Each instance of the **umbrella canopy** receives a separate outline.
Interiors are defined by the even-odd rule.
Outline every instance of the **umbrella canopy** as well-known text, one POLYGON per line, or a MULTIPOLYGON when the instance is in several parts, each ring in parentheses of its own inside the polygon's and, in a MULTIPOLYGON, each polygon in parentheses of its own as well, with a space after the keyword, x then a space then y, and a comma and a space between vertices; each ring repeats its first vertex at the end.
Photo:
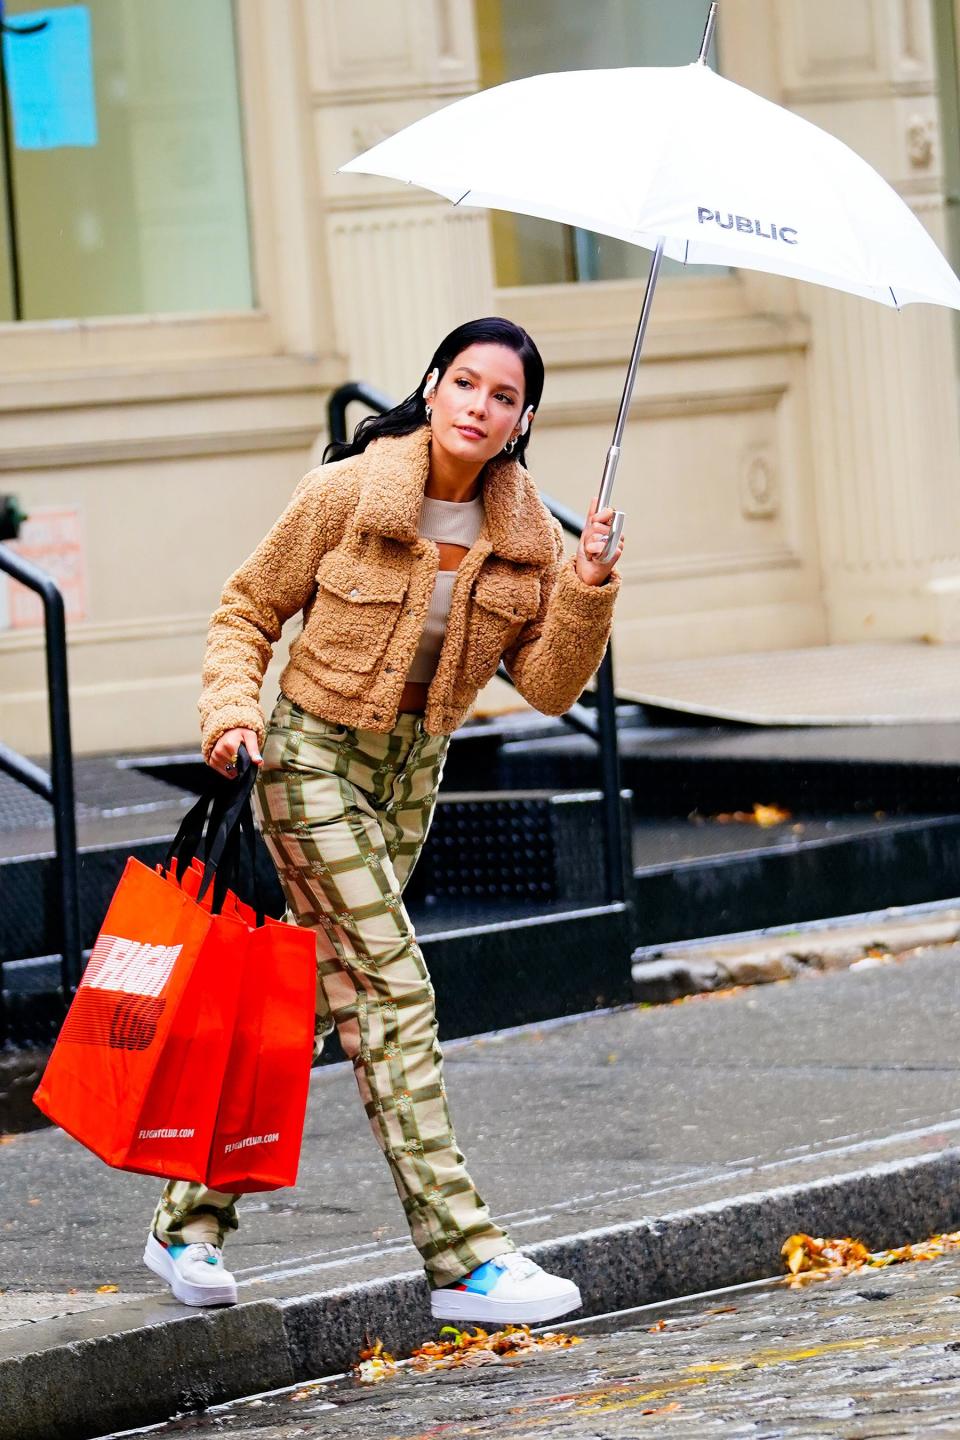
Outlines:
POLYGON ((960 283, 924 227, 891 186, 848 146, 802 118, 695 63, 688 66, 577 71, 538 75, 478 92, 430 114, 342 166, 342 172, 382 175, 431 189, 456 204, 509 210, 562 222, 650 248, 682 262, 748 268, 815 282, 892 306, 925 301, 960 308, 960 283))

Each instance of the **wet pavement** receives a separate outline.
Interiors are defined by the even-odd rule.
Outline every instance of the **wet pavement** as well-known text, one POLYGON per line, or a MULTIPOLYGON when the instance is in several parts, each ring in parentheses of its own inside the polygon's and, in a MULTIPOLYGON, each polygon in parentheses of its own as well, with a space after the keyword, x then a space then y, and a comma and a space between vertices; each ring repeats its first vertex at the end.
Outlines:
MULTIPOLYGON (((449 1045, 447 1076, 459 1131, 480 1187, 521 1245, 544 1244, 543 1262, 575 1274, 592 1313, 753 1278, 776 1270, 779 1247, 792 1229, 850 1233, 877 1247, 960 1226, 956 1018, 960 1004, 960 945, 924 954, 648 1009, 632 1007, 449 1045)), ((425 1291, 385 1165, 366 1128, 348 1066, 315 1071, 298 1190, 249 1197, 227 1251, 244 1302, 234 1310, 188 1313, 141 1267, 140 1254, 157 1182, 110 1170, 56 1130, 19 1135, 0 1148, 0 1434, 7 1440, 83 1437, 157 1421, 176 1411, 346 1368, 366 1334, 383 1333, 403 1354, 431 1336, 425 1291)), ((452 1380, 402 1381, 407 1390, 345 1390, 328 1412, 312 1392, 269 1420, 276 1436, 340 1434, 359 1404, 356 1435, 411 1437, 444 1425, 488 1424, 472 1433, 623 1437, 642 1433, 787 1435, 932 1433, 941 1382, 953 1383, 960 1339, 960 1276, 951 1272, 943 1295, 868 1339, 856 1327, 884 1302, 857 1302, 854 1286, 831 1313, 821 1295, 783 1297, 788 1309, 706 1318, 694 1328, 604 1337, 578 1319, 590 1343, 570 1354, 479 1372, 465 1409, 452 1380), (830 1398, 824 1424, 858 1411, 838 1408, 867 1392, 871 1364, 889 1378, 920 1331, 938 1332, 909 1354, 919 1365, 890 1382, 897 1394, 922 1376, 923 1429, 820 1429, 788 1428, 775 1396, 830 1398), (758 1427, 731 1431, 747 1398, 758 1427), (675 1404, 658 1418, 652 1433, 642 1412, 675 1404), (702 1416, 682 1429, 695 1394, 702 1416), (336 1431, 317 1428, 339 1414, 336 1431)), ((271 1436, 256 1408, 220 1421, 220 1433, 271 1436)), ((946 1430, 960 1439, 960 1395, 948 1392, 946 1430)))
POLYGON ((960 1437, 960 1255, 941 1259, 861 1272, 791 1290, 784 1287, 730 1291, 567 1327, 584 1341, 576 1348, 438 1374, 416 1374, 408 1369, 372 1387, 351 1378, 293 1387, 282 1394, 224 1406, 152 1431, 161 1440, 290 1440, 297 1436, 403 1440, 518 1439, 540 1435, 556 1440, 625 1440, 644 1435, 690 1440, 795 1437, 867 1440, 871 1437, 960 1437))
MULTIPOLYGON (((481 1193, 521 1245, 641 1219, 942 1150, 960 1137, 956 1017, 960 1003, 960 946, 902 960, 695 999, 678 1006, 631 1008, 447 1044, 447 1079, 458 1135, 481 1193)), ((349 1065, 314 1070, 298 1188, 244 1199, 239 1233, 228 1241, 229 1260, 245 1300, 289 1297, 418 1268, 388 1171, 370 1135, 349 1065)), ((60 1131, 48 1130, 19 1136, 0 1148, 0 1292, 0 1328, 22 1317, 8 1315, 11 1297, 37 1296, 33 1319, 81 1309, 104 1283, 118 1285, 117 1303, 166 1293, 140 1262, 159 1182, 110 1169, 60 1131)))

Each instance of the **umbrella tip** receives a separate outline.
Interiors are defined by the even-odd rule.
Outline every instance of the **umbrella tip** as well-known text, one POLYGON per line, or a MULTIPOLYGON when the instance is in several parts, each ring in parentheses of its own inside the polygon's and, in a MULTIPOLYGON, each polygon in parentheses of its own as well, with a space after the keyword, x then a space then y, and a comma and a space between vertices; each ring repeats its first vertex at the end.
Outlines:
POLYGON ((709 11, 697 63, 704 65, 707 63, 707 56, 712 42, 716 24, 718 5, 718 0, 712 0, 709 11))

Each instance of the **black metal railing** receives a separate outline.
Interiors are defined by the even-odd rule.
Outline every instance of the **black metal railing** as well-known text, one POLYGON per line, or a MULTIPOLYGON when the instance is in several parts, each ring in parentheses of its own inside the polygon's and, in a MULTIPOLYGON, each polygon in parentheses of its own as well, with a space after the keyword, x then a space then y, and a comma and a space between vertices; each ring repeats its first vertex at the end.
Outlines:
MULTIPOLYGON (((608 645, 596 677, 596 714, 578 702, 562 717, 571 727, 593 739, 598 744, 604 807, 604 850, 606 894, 609 903, 622 902, 625 898, 625 880, 627 869, 627 839, 624 826, 620 790, 620 771, 613 664, 612 643, 608 645)), ((333 391, 328 403, 328 433, 331 440, 343 443, 347 438, 346 411, 351 402, 360 403, 373 412, 381 414, 392 407, 392 402, 380 392, 361 382, 350 382, 333 391)), ((567 533, 579 538, 586 520, 568 507, 546 495, 541 495, 545 505, 567 533)), ((512 678, 501 663, 497 674, 512 685, 512 678)))
MULTIPOLYGON (((62 593, 49 575, 0 542, 0 569, 40 596, 44 611, 47 686, 51 754, 50 773, 0 742, 0 768, 52 806, 56 852, 56 881, 60 904, 59 929, 62 992, 66 1002, 80 981, 82 966, 74 780, 69 708, 65 611, 62 593)), ((3 991, 0 985, 0 1041, 4 1036, 3 991)))

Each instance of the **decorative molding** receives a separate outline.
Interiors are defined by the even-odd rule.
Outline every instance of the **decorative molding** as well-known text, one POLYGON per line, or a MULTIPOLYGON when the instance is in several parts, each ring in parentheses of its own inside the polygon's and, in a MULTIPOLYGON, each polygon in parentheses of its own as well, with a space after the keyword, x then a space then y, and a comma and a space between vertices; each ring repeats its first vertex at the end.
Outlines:
MULTIPOLYGON (((311 108, 315 110, 345 109, 354 106, 385 106, 395 104, 409 105, 412 100, 427 103, 427 108, 432 109, 464 97, 476 89, 475 85, 466 85, 461 81, 449 80, 413 85, 407 87, 384 85, 358 86, 335 91, 313 91, 310 96, 311 108), (429 105, 430 101, 437 101, 437 106, 429 105)), ((391 134, 402 127, 403 122, 395 123, 386 133, 391 134)))
POLYGON ((385 6, 380 0, 312 0, 304 5, 311 86, 318 91, 337 90, 343 84, 356 86, 359 80, 373 89, 382 83, 404 84, 400 77, 409 77, 410 88, 414 88, 420 79, 411 6, 408 0, 394 0, 385 6))
POLYGON ((933 50, 933 31, 930 0, 892 0, 899 14, 898 32, 900 41, 899 60, 904 66, 916 70, 923 69, 931 71, 935 69, 933 50))
POLYGON ((84 467, 123 463, 206 457, 223 455, 306 450, 313 444, 325 421, 319 415, 316 423, 281 426, 260 430, 219 430, 202 433, 159 435, 140 438, 131 437, 27 446, 20 448, 7 447, 0 451, 0 473, 36 470, 59 470, 70 467, 84 467))
POLYGON ((937 127, 934 117, 927 115, 915 114, 909 117, 906 128, 906 146, 909 163, 914 169, 923 170, 931 168, 934 158, 937 135, 937 127))
POLYGON ((0 416, 7 412, 19 415, 26 411, 65 411, 100 408, 113 411, 133 405, 155 405, 227 399, 252 399, 268 396, 319 395, 341 383, 346 377, 341 357, 319 360, 308 357, 229 358, 214 365, 199 364, 193 357, 174 368, 170 366, 135 369, 128 367, 106 368, 0 377, 0 416))
POLYGON ((822 84, 828 76, 840 84, 857 77, 878 75, 881 69, 878 28, 874 0, 844 0, 840 6, 833 0, 780 0, 781 15, 786 24, 780 29, 785 41, 783 58, 785 71, 790 83, 802 87, 808 79, 822 84))
POLYGON ((775 461, 769 448, 749 451, 744 457, 741 465, 740 484, 741 510, 745 518, 763 520, 775 518, 779 514, 780 504, 779 487, 775 461))
MULTIPOLYGON (((144 641, 163 640, 188 636, 205 636, 210 622, 210 612, 192 614, 160 616, 125 621, 97 622, 81 622, 69 625, 67 635, 69 648, 120 642, 140 644, 144 641)), ((0 654, 39 650, 45 648, 43 626, 28 630, 0 631, 0 654)))
POLYGON ((805 562, 803 556, 787 544, 766 550, 747 549, 726 554, 693 554, 649 561, 620 562, 618 567, 626 582, 685 579, 726 574, 802 568, 805 562))
POLYGON ((453 16, 451 12, 451 0, 434 0, 436 47, 438 60, 443 65, 461 64, 456 53, 455 29, 453 16))
MULTIPOLYGON (((765 411, 775 411, 787 393, 787 385, 724 390, 720 391, 678 392, 652 396, 635 395, 631 403, 629 421, 694 417, 708 415, 765 411)), ((548 402, 541 405, 537 419, 539 425, 546 428, 614 423, 618 410, 618 399, 611 397, 592 401, 548 402)))
POLYGON ((900 98, 912 98, 929 97, 936 92, 931 79, 898 79, 886 78, 873 80, 844 80, 843 84, 822 82, 788 85, 782 92, 781 103, 788 108, 803 110, 810 106, 822 104, 834 106, 865 100, 894 100, 900 98))
MULTIPOLYGON (((326 212, 332 216, 345 212, 358 214, 374 212, 383 213, 393 210, 411 210, 416 208, 445 213, 453 208, 447 200, 433 192, 393 181, 382 181, 383 185, 391 188, 379 188, 375 177, 369 177, 370 185, 349 193, 328 196, 325 203, 326 212)), ((486 225, 488 213, 479 207, 464 207, 460 211, 461 215, 473 219, 481 219, 486 225)), ((337 177, 344 180, 352 177, 337 177)))

